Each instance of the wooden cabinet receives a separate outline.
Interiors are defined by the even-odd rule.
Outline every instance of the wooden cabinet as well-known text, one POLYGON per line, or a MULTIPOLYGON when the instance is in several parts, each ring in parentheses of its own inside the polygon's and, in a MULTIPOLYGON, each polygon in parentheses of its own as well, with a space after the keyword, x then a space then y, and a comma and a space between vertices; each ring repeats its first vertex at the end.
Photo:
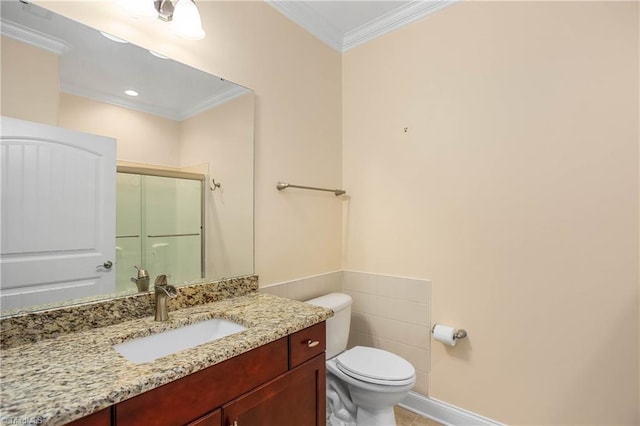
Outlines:
POLYGON ((112 407, 110 407, 94 413, 79 419, 67 424, 69 426, 111 426, 111 413, 112 407))
POLYGON ((188 424, 187 426, 221 426, 221 408, 213 412, 206 415, 188 424))
POLYGON ((312 326, 289 335, 289 370, 310 359, 315 356, 325 352, 326 348, 326 329, 325 322, 312 326))
POLYGON ((287 349, 289 340, 285 337, 185 377, 169 383, 120 403, 115 406, 116 426, 123 426, 181 426, 189 423, 220 407, 225 403, 288 371, 287 349))
POLYGON ((308 426, 325 424, 326 399, 325 353, 325 323, 323 322, 252 350, 117 404, 107 409, 70 423, 74 426, 95 425, 130 426, 236 426, 301 425, 308 426))
POLYGON ((326 381, 325 370, 325 356, 321 354, 273 380, 223 406, 223 426, 276 426, 289 425, 320 426, 325 424, 325 386, 326 381))

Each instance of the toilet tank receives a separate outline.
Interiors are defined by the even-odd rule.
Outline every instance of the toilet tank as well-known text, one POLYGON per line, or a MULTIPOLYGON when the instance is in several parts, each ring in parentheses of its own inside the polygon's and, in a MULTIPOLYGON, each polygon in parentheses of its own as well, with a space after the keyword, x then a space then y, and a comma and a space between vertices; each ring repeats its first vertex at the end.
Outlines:
POLYGON ((350 327, 352 298, 348 295, 343 293, 331 293, 307 301, 305 302, 314 305, 319 306, 333 310, 334 316, 330 318, 326 321, 326 358, 328 359, 333 357, 345 350, 348 342, 350 327))

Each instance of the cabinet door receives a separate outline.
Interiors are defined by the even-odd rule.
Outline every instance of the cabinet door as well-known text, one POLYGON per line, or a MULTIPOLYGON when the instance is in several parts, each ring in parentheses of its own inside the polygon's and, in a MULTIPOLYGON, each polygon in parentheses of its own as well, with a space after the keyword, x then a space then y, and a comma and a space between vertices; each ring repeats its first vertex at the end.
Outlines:
POLYGON ((319 426, 325 424, 326 396, 325 357, 323 353, 295 368, 249 393, 223 406, 223 426, 275 426, 290 425, 319 426))
POLYGON ((219 409, 213 412, 206 415, 188 424, 187 426, 220 426, 221 422, 221 410, 219 409))
POLYGON ((111 426, 111 408, 107 408, 102 410, 84 417, 76 420, 67 424, 66 426, 111 426))

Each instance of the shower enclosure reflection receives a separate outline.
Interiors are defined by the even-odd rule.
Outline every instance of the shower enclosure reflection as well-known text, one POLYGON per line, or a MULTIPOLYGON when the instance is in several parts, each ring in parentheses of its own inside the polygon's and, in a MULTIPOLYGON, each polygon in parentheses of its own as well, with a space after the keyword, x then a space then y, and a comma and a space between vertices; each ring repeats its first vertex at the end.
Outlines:
POLYGON ((162 170, 119 167, 116 180, 117 189, 116 204, 116 287, 118 292, 130 292, 136 289, 136 283, 130 279, 136 276, 137 268, 146 270, 151 277, 151 283, 156 275, 169 274, 172 282, 185 282, 197 280, 205 276, 204 265, 204 226, 203 219, 204 175, 192 173, 168 172, 162 170))

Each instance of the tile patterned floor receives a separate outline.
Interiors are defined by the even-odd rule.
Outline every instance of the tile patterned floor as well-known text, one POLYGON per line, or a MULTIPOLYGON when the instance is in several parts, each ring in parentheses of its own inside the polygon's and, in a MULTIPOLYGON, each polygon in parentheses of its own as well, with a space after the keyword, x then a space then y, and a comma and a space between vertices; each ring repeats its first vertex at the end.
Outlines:
POLYGON ((442 426, 441 424, 412 412, 403 408, 396 406, 394 409, 397 425, 398 426, 442 426))

